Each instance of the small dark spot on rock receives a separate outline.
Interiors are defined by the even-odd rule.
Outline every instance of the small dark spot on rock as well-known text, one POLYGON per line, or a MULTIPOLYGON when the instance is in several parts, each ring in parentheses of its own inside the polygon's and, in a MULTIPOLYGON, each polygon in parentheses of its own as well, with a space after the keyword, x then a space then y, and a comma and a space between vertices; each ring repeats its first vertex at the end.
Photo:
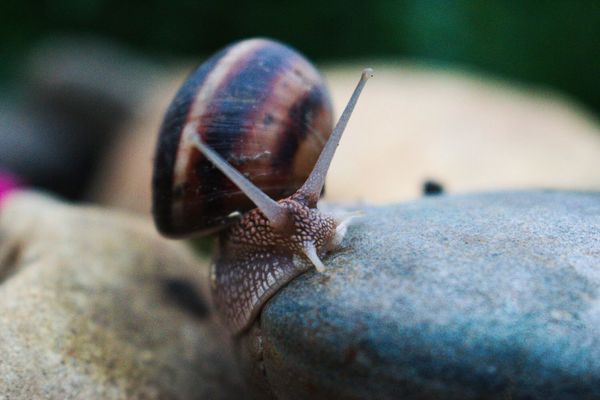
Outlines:
POLYGON ((322 284, 326 284, 331 279, 330 276, 329 276, 325 274, 319 274, 319 283, 322 284))
POLYGON ((268 126, 272 124, 274 120, 274 118, 272 114, 268 113, 266 113, 263 119, 263 124, 266 126, 268 126))
POLYGON ((426 196, 440 195, 444 193, 444 189, 442 185, 438 182, 432 180, 428 180, 424 182, 422 190, 423 195, 426 196))
POLYGON ((208 316, 209 312, 208 308, 204 300, 195 287, 191 283, 179 278, 168 278, 163 281, 163 289, 167 298, 180 308, 192 314, 197 318, 204 318, 208 316))
POLYGON ((356 348, 352 347, 351 347, 346 350, 344 360, 343 362, 345 365, 352 364, 356 358, 358 352, 356 348))
POLYGON ((16 243, 9 250, 5 256, 4 259, 0 259, 0 283, 12 275, 13 273, 18 267, 20 263, 23 251, 23 247, 22 243, 16 243))

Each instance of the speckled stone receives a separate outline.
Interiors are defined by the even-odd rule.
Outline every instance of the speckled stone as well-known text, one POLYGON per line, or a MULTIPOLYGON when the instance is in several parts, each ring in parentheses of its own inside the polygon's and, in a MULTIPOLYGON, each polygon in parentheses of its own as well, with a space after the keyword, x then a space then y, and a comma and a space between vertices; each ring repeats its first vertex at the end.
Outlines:
POLYGON ((350 229, 342 251, 325 259, 327 270, 322 274, 310 271, 289 284, 267 304, 257 325, 239 341, 238 349, 248 374, 265 396, 286 399, 567 399, 600 398, 600 193, 531 191, 431 197, 405 204, 367 209, 363 219, 350 229))
POLYGON ((21 192, 10 196, 0 209, 0 399, 239 399, 245 391, 234 360, 228 335, 214 319, 207 297, 208 275, 206 261, 196 259, 181 242, 169 241, 159 237, 150 221, 96 208, 72 206, 32 192, 21 192))

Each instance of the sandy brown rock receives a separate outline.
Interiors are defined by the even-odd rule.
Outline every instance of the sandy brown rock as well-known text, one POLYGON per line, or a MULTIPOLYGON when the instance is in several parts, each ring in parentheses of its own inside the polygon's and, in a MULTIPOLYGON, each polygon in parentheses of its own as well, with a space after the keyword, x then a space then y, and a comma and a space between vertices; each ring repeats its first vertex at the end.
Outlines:
MULTIPOLYGON (((375 77, 370 81, 353 115, 328 175, 327 198, 333 201, 365 200, 371 203, 383 203, 419 197, 423 181, 429 178, 440 181, 451 194, 486 190, 524 188, 583 189, 599 190, 600 186, 600 124, 575 103, 558 93, 542 88, 519 86, 477 75, 401 64, 377 66, 375 77)), ((346 101, 357 78, 358 66, 326 69, 335 106, 340 109, 346 101)))
POLYGON ((173 73, 169 79, 157 79, 153 86, 146 89, 148 94, 144 103, 139 104, 131 121, 118 132, 115 144, 107 153, 100 165, 90 189, 89 197, 92 201, 105 205, 144 214, 149 214, 151 209, 151 180, 155 146, 157 142, 159 128, 169 103, 174 96, 178 88, 184 81, 186 74, 182 73, 173 73))
POLYGON ((207 266, 205 261, 200 262, 181 244, 159 238, 150 222, 105 210, 67 205, 38 194, 24 192, 11 196, 0 212, 0 370, 0 399, 22 399, 38 398, 57 399, 148 399, 239 398, 241 386, 229 349, 228 337, 214 321, 206 295, 207 266))
MULTIPOLYGON (((338 202, 366 201, 372 203, 382 203, 415 198, 421 195, 422 184, 427 179, 439 180, 451 194, 481 190, 515 188, 600 189, 600 128, 597 122, 575 103, 559 94, 539 88, 517 86, 476 75, 436 69, 427 69, 406 63, 374 65, 376 74, 367 86, 351 120, 328 175, 326 199, 338 202)), ((179 86, 185 78, 185 73, 174 73, 172 79, 158 80, 147 99, 136 111, 137 116, 132 123, 123 129, 120 142, 109 155, 99 173, 92 197, 101 203, 144 213, 150 212, 150 181, 154 148, 163 114, 179 86)), ((348 99, 364 64, 323 69, 330 86, 338 116, 348 99)))

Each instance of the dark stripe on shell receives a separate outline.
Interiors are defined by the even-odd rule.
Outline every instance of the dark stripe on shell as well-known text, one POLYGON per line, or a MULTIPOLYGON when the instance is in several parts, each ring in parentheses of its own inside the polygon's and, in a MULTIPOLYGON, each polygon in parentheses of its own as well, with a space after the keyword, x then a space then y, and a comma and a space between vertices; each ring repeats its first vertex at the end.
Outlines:
POLYGON ((313 121, 319 114, 324 105, 325 97, 321 87, 315 86, 302 97, 301 97, 293 104, 288 113, 288 122, 284 125, 286 129, 279 137, 280 139, 272 163, 273 169, 285 169, 284 175, 291 175, 294 164, 290 161, 294 159, 299 146, 307 137, 314 125, 313 121))
MULTIPOLYGON (((229 162, 231 154, 237 152, 243 141, 243 136, 253 126, 242 121, 253 121, 247 114, 255 107, 255 102, 259 101, 264 90, 262 79, 265 86, 272 77, 268 72, 259 73, 254 66, 257 61, 265 62, 264 45, 245 55, 231 64, 221 86, 216 89, 213 98, 207 100, 208 107, 201 111, 201 119, 198 132, 204 141, 229 162), (252 76, 249 72, 253 72, 257 76, 252 76)), ((228 222, 227 215, 235 210, 230 203, 230 198, 237 193, 240 198, 236 203, 249 201, 236 186, 197 151, 192 151, 188 167, 184 206, 184 213, 187 218, 181 222, 187 229, 196 231, 228 222)))
MULTIPOLYGON (((227 215, 224 215, 222 197, 231 190, 232 183, 209 161, 203 157, 199 151, 195 150, 191 152, 186 175, 183 206, 183 216, 174 216, 174 218, 181 218, 181 223, 178 229, 183 233, 202 231, 213 226, 225 223, 227 215)), ((218 106, 220 98, 227 95, 225 91, 230 81, 234 80, 239 72, 247 68, 256 50, 237 59, 231 64, 220 86, 216 89, 212 98, 206 100, 208 107, 200 111, 200 119, 197 132, 205 142, 227 160, 230 153, 236 141, 236 135, 226 135, 218 130, 224 131, 222 125, 230 125, 230 131, 240 130, 235 117, 223 118, 224 110, 218 106)))
MULTIPOLYGON (((289 67, 289 61, 297 57, 293 51, 280 45, 267 41, 264 46, 259 47, 233 64, 222 84, 215 92, 215 96, 208 101, 209 107, 204 110, 200 133, 204 141, 234 166, 239 168, 233 155, 243 153, 243 148, 246 143, 244 137, 255 128, 257 112, 269 107, 268 101, 272 86, 289 67)), ((189 191, 185 201, 185 213, 190 216, 194 216, 200 227, 211 226, 227 223, 227 215, 234 211, 245 211, 255 206, 233 183, 198 152, 193 152, 188 173, 190 188, 197 189, 189 191)), ((251 177, 253 171, 244 171, 251 177)), ((286 190, 290 195, 295 188, 286 190)), ((191 221, 184 221, 189 225, 191 221)))
POLYGON ((214 67, 227 52, 230 48, 225 48, 217 53, 191 73, 176 94, 167 111, 159 132, 159 136, 154 159, 153 178, 152 210, 156 225, 160 232, 167 235, 177 234, 172 215, 172 206, 174 198, 183 195, 181 188, 173 191, 175 161, 181 136, 192 104, 198 90, 214 67))

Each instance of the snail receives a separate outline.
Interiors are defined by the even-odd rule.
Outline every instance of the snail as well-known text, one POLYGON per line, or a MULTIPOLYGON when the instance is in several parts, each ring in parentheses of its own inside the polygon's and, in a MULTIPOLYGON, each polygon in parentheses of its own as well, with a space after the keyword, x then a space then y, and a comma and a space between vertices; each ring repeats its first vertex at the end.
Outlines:
POLYGON ((286 45, 268 39, 249 39, 231 45, 216 53, 193 72, 177 93, 167 111, 159 133, 153 171, 153 217, 158 230, 167 237, 201 236, 219 232, 216 254, 211 267, 211 289, 216 308, 233 333, 240 333, 250 326, 267 300, 292 279, 313 267, 321 272, 324 268, 321 257, 341 244, 352 215, 332 216, 317 210, 317 203, 322 193, 326 174, 345 127, 366 81, 373 74, 371 69, 364 70, 348 104, 334 129, 330 99, 320 74, 304 57, 286 45))

